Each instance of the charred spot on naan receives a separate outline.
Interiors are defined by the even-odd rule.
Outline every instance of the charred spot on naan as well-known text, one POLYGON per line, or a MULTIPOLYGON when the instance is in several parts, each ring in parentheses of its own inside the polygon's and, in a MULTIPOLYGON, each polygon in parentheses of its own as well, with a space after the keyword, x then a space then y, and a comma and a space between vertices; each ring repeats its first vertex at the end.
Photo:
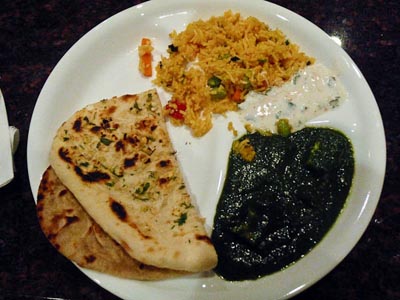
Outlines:
POLYGON ((200 235, 196 234, 195 237, 197 241, 202 241, 208 244, 212 245, 212 243, 210 239, 207 235, 200 235))
MULTIPOLYGON (((43 175, 38 189, 37 200, 37 209, 40 213, 43 209, 43 204, 44 206, 43 200, 45 199, 45 195, 53 193, 53 188, 54 184, 50 179, 49 181, 48 169, 50 168, 49 166, 43 175)), ((41 216, 39 213, 39 218, 40 220, 41 216)))
POLYGON ((129 158, 125 158, 124 161, 124 167, 125 169, 135 166, 135 165, 139 158, 139 154, 137 152, 133 157, 129 158))
POLYGON ((72 127, 74 131, 79 132, 81 132, 82 128, 82 120, 80 116, 79 118, 77 118, 73 124, 73 127, 72 127))
POLYGON ((171 181, 171 178, 169 177, 162 177, 158 179, 158 183, 160 187, 161 187, 167 184, 171 181))
POLYGON ((114 105, 113 105, 109 107, 106 112, 108 113, 106 114, 110 114, 110 115, 114 113, 117 109, 118 108, 114 105))
POLYGON ((128 215, 125 208, 122 204, 115 200, 111 198, 109 198, 110 207, 112 212, 122 221, 129 225, 130 227, 134 228, 143 239, 151 239, 151 237, 147 235, 140 231, 139 227, 131 220, 128 217, 128 215))
POLYGON ((101 127, 106 130, 111 128, 111 124, 110 126, 112 119, 113 118, 106 119, 108 118, 103 118, 101 123, 101 127))
POLYGON ((59 231, 63 228, 79 221, 79 217, 74 215, 70 216, 67 215, 67 211, 63 213, 54 215, 51 220, 52 227, 56 233, 57 232, 59 231))
POLYGON ((79 217, 75 216, 65 216, 66 224, 66 226, 79 221, 79 217))
POLYGON ((122 96, 121 96, 118 98, 122 101, 127 102, 131 102, 133 99, 134 101, 138 100, 139 96, 138 98, 138 95, 134 94, 135 95, 131 94, 127 94, 122 96))
POLYGON ((70 164, 72 163, 72 160, 70 156, 69 158, 69 150, 64 148, 65 147, 60 147, 58 151, 58 154, 62 160, 70 164))
POLYGON ((50 188, 49 183, 49 179, 47 175, 47 173, 45 173, 42 178, 40 183, 39 190, 39 195, 40 193, 42 197, 43 196, 42 192, 46 191, 50 188))
POLYGON ((154 131, 157 127, 156 123, 158 122, 152 117, 147 117, 149 118, 145 118, 135 123, 136 130, 137 129, 143 131, 150 131, 150 132, 154 131))
POLYGON ((171 166, 171 160, 167 159, 168 160, 162 160, 158 162, 157 166, 163 168, 170 166, 171 166))
POLYGON ((87 263, 89 264, 94 262, 96 259, 97 258, 93 255, 87 255, 89 256, 84 256, 84 258, 86 262, 87 263))
POLYGON ((123 151, 121 152, 125 153, 125 145, 123 141, 121 140, 120 140, 116 142, 115 145, 116 152, 123 151))
MULTIPOLYGON (((44 195, 39 193, 37 197, 37 212, 39 212, 39 213, 43 211, 44 207, 43 206, 44 195)), ((43 217, 40 215, 38 217, 40 222, 40 219, 43 217)))
POLYGON ((112 178, 110 176, 110 175, 104 172, 102 172, 97 170, 84 173, 82 170, 79 166, 75 166, 74 168, 75 172, 82 180, 82 181, 92 183, 96 183, 100 182, 107 181, 112 178))
POLYGON ((127 214, 125 209, 123 205, 122 205, 118 202, 111 198, 110 199, 110 207, 113 212, 120 220, 125 221, 127 220, 127 214))
POLYGON ((101 131, 101 127, 96 125, 92 127, 91 126, 90 131, 95 134, 96 134, 101 131))
POLYGON ((62 147, 60 147, 58 151, 58 153, 61 159, 69 164, 73 166, 75 173, 85 182, 93 183, 107 181, 112 177, 107 173, 97 170, 87 172, 84 172, 80 166, 74 164, 73 160, 69 156, 69 150, 62 147))
POLYGON ((132 136, 125 134, 124 135, 123 140, 134 146, 137 146, 140 142, 139 138, 136 136, 132 136))
POLYGON ((65 189, 64 189, 60 191, 58 195, 60 196, 58 197, 61 197, 67 194, 69 192, 65 189))

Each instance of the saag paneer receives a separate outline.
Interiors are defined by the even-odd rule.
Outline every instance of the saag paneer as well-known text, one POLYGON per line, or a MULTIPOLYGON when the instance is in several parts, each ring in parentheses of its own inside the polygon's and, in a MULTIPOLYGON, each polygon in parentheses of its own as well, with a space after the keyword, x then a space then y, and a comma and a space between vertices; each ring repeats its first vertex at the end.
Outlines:
POLYGON ((311 250, 324 236, 334 223, 343 208, 351 186, 354 170, 354 159, 352 146, 347 137, 340 132, 329 128, 313 128, 309 127, 290 134, 288 136, 276 135, 266 136, 259 133, 246 134, 240 140, 248 139, 257 154, 251 162, 245 160, 236 151, 231 151, 225 183, 217 208, 212 236, 212 241, 218 253, 218 263, 215 272, 227 280, 238 280, 255 279, 282 269, 296 261, 311 250))

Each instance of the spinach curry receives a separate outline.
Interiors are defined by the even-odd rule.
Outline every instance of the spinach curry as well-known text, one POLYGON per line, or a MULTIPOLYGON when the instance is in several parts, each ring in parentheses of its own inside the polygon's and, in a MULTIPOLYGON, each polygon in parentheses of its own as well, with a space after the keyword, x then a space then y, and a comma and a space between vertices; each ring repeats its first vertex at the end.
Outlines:
POLYGON ((244 160, 236 151, 231 151, 225 183, 217 208, 212 236, 212 241, 217 250, 219 263, 214 271, 227 280, 238 280, 255 279, 282 269, 298 260, 307 253, 321 240, 331 227, 342 210, 351 186, 354 170, 354 160, 352 146, 347 137, 335 130, 326 128, 313 128, 309 127, 287 135, 275 135, 268 136, 257 133, 246 134, 240 140, 248 139, 256 154, 251 162, 244 160))

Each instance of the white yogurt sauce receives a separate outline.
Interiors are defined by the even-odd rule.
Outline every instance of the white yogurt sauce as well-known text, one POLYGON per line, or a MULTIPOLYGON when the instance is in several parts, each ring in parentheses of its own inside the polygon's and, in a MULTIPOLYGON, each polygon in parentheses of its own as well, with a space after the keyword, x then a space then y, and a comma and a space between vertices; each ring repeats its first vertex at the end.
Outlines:
POLYGON ((239 116, 244 122, 262 130, 268 130, 274 133, 276 132, 275 124, 278 119, 287 118, 294 131, 304 127, 306 122, 316 117, 329 110, 331 110, 340 105, 347 97, 347 93, 344 87, 339 80, 336 74, 322 64, 318 63, 307 67, 295 74, 290 81, 279 87, 274 87, 263 94, 251 92, 246 96, 246 101, 240 104, 239 116))

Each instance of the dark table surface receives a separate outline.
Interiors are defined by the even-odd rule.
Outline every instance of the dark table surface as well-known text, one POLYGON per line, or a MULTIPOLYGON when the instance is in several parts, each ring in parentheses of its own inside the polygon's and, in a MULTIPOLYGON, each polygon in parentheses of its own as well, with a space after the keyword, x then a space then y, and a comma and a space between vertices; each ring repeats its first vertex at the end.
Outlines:
MULTIPOLYGON (((70 47, 91 28, 114 14, 143 1, 111 0, 97 1, 69 0, 2 0, 0 6, 0 84, 7 106, 10 123, 21 130, 21 143, 15 155, 16 176, 13 182, 0 190, 0 299, 118 299, 94 283, 52 247, 41 232, 36 218, 34 201, 29 184, 27 168, 27 139, 30 121, 38 95, 52 69, 70 47)), ((351 0, 289 1, 283 0, 274 2, 303 16, 317 25, 329 34, 341 37, 345 49, 362 71, 375 96, 381 112, 385 129, 387 148, 387 165, 385 181, 379 204, 371 222, 358 244, 334 270, 306 291, 293 299, 400 299, 400 152, 400 78, 399 74, 400 58, 400 3, 396 0, 351 0)))

